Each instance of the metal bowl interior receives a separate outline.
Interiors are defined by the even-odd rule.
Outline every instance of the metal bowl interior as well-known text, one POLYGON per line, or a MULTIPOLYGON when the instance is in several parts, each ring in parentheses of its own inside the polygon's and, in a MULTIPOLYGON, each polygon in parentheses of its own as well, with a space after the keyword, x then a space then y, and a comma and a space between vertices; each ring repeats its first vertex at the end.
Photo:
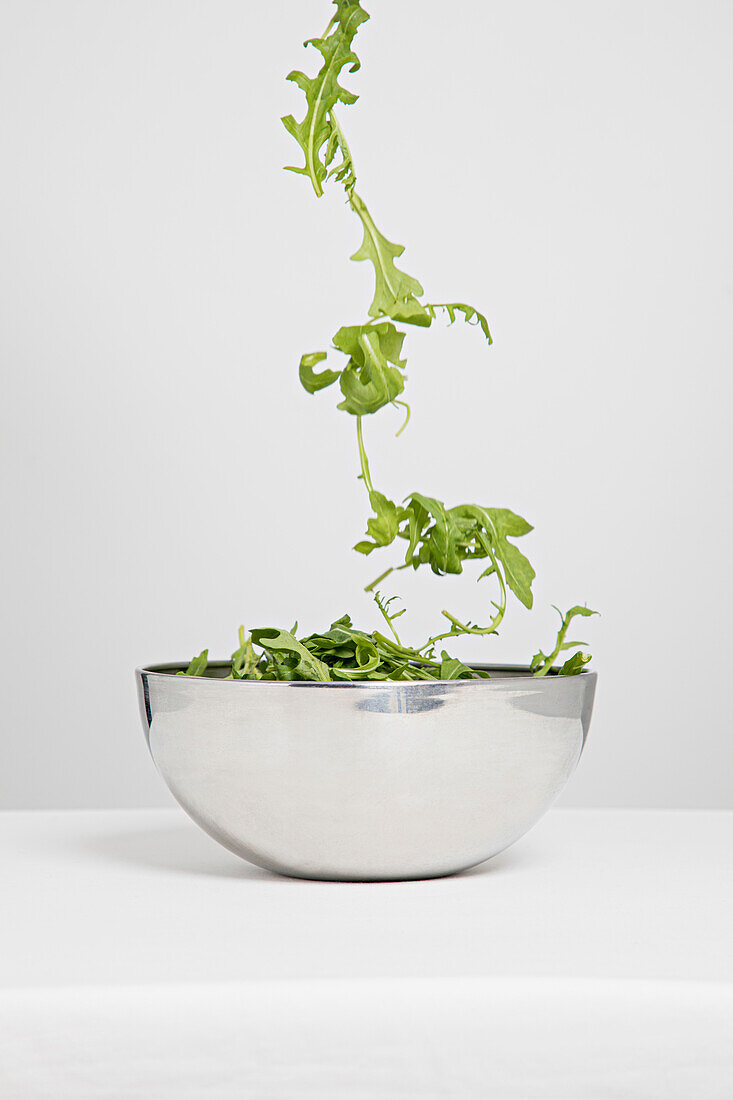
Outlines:
POLYGON ((316 683, 225 680, 227 664, 213 663, 210 676, 176 676, 186 665, 166 664, 137 670, 141 715, 154 762, 177 801, 208 834, 243 858, 278 873, 304 878, 352 881, 406 880, 448 875, 487 860, 523 835, 547 810, 572 774, 583 748, 591 717, 596 675, 587 671, 572 677, 534 677, 522 666, 474 666, 491 670, 491 679, 471 681, 361 682, 316 683))

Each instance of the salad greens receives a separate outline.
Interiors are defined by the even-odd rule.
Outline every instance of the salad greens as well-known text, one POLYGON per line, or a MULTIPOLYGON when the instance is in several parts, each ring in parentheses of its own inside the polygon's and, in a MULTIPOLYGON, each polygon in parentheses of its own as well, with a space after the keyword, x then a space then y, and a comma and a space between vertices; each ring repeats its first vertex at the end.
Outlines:
MULTIPOLYGON (((448 506, 434 497, 414 491, 398 502, 374 486, 364 442, 364 418, 388 406, 403 410, 403 431, 411 412, 402 396, 405 389, 405 330, 397 326, 429 327, 442 315, 452 324, 459 319, 478 328, 489 346, 492 340, 487 319, 475 306, 461 302, 426 303, 422 283, 396 265, 405 248, 385 238, 356 188, 357 178, 353 158, 335 110, 353 104, 358 97, 340 83, 344 70, 354 74, 361 64, 352 47, 356 33, 369 16, 357 0, 334 0, 336 11, 322 36, 305 42, 321 54, 321 67, 313 78, 296 69, 287 76, 305 94, 306 110, 301 122, 289 115, 281 120, 303 154, 303 164, 287 169, 308 178, 317 198, 327 186, 343 187, 348 206, 362 224, 363 242, 350 259, 372 264, 375 282, 373 298, 362 323, 343 326, 332 336, 331 349, 339 358, 335 364, 324 366, 331 354, 323 349, 302 355, 299 367, 300 383, 310 395, 338 384, 341 398, 336 407, 354 418, 360 470, 371 510, 364 537, 353 548, 363 556, 396 545, 404 553, 369 585, 388 634, 356 630, 347 614, 332 623, 327 632, 296 638, 297 623, 291 631, 268 627, 253 629, 248 638, 240 627, 240 645, 232 657, 230 678, 315 681, 372 680, 469 679, 489 676, 487 672, 473 669, 436 647, 440 641, 464 635, 497 635, 510 594, 528 609, 532 608, 534 569, 515 542, 533 529, 525 519, 509 509, 467 504, 448 506), (427 566, 435 575, 461 574, 465 563, 476 560, 485 564, 477 579, 493 581, 496 591, 483 625, 463 621, 444 609, 445 627, 416 649, 401 643, 395 623, 405 610, 391 611, 396 596, 384 599, 375 587, 397 570, 427 566)), ((576 675, 591 658, 580 649, 585 643, 565 639, 572 618, 596 614, 586 607, 575 606, 563 616, 554 647, 548 655, 539 650, 529 666, 535 676, 546 676, 561 653, 574 651, 557 672, 562 675, 576 675)), ((209 655, 204 651, 192 660, 185 675, 205 675, 209 655)))

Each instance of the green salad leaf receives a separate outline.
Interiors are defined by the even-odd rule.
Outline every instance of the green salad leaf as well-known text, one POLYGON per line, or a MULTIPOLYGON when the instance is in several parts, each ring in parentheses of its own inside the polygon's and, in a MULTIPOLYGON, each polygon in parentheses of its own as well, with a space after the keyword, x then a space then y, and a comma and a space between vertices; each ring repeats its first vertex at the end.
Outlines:
POLYGON ((350 357, 340 376, 340 386, 344 399, 337 407, 357 416, 374 413, 385 405, 394 401, 404 388, 404 378, 402 370, 406 362, 399 357, 404 336, 390 322, 377 325, 350 326, 338 330, 333 340, 335 347, 350 357))
POLYGON ((427 327, 431 324, 432 317, 426 308, 418 300, 424 293, 423 288, 417 279, 403 272, 396 267, 394 260, 403 254, 404 246, 392 243, 379 231, 362 199, 354 191, 350 200, 351 207, 361 220, 364 233, 361 246, 350 258, 355 261, 369 260, 373 265, 376 281, 375 295, 368 311, 371 317, 387 316, 395 320, 427 327))
POLYGON ((200 654, 192 659, 185 671, 178 672, 178 675, 194 676, 195 677, 204 675, 208 666, 208 650, 203 650, 200 654))
POLYGON ((357 0, 339 0, 336 15, 330 22, 323 37, 308 40, 305 44, 314 46, 322 55, 323 65, 313 79, 297 69, 293 71, 286 78, 296 84, 305 94, 307 107, 303 120, 298 123, 292 115, 284 116, 282 121, 289 133, 295 138, 304 154, 305 162, 301 167, 288 166, 288 170, 308 176, 318 197, 322 194, 325 180, 338 143, 333 130, 330 113, 338 103, 353 104, 358 98, 339 84, 340 73, 346 65, 353 74, 360 68, 360 62, 350 46, 359 27, 369 17, 357 0))
POLYGON ((456 314, 461 313, 466 323, 480 328, 489 344, 493 342, 486 317, 473 307, 464 303, 456 302, 450 303, 427 304, 425 308, 430 316, 431 320, 436 318, 438 309, 447 312, 451 326, 456 320, 456 314))
MULTIPOLYGON (((327 666, 310 652, 301 642, 297 641, 291 632, 275 628, 260 628, 252 631, 251 639, 254 644, 262 647, 267 652, 275 679, 308 679, 326 681, 331 679, 327 666)), ((267 679, 267 669, 262 676, 267 679)))
POLYGON ((327 358, 327 352, 317 352, 303 355, 300 360, 299 375, 301 383, 308 392, 313 394, 320 390, 329 386, 339 378, 341 372, 327 369, 317 373, 313 369, 317 364, 327 358))

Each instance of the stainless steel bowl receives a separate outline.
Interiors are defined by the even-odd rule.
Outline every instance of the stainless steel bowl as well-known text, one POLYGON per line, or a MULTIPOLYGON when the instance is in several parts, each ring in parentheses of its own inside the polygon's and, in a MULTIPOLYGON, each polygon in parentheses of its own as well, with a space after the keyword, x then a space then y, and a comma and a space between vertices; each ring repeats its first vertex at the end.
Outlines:
POLYGON ((444 876, 485 861, 521 837, 549 808, 574 770, 588 732, 597 675, 533 678, 526 668, 493 667, 491 680, 335 683, 227 681, 224 665, 214 667, 211 679, 175 676, 181 665, 159 665, 137 671, 141 712, 151 754, 169 789, 190 817, 217 841, 246 860, 285 875, 313 879, 357 881, 402 880, 444 876))

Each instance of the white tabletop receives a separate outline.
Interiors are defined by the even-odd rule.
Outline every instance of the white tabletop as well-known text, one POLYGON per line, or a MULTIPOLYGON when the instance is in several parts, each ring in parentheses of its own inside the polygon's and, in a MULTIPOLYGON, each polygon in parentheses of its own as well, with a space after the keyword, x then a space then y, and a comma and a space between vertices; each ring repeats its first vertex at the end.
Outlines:
POLYGON ((192 1098, 395 1097, 608 1098, 728 1100, 733 1093, 733 813, 554 810, 528 837, 486 865, 453 878, 414 883, 360 884, 313 883, 281 878, 245 863, 215 844, 176 810, 1 814, 0 841, 4 888, 0 970, 0 1096, 16 1098, 192 1098))

